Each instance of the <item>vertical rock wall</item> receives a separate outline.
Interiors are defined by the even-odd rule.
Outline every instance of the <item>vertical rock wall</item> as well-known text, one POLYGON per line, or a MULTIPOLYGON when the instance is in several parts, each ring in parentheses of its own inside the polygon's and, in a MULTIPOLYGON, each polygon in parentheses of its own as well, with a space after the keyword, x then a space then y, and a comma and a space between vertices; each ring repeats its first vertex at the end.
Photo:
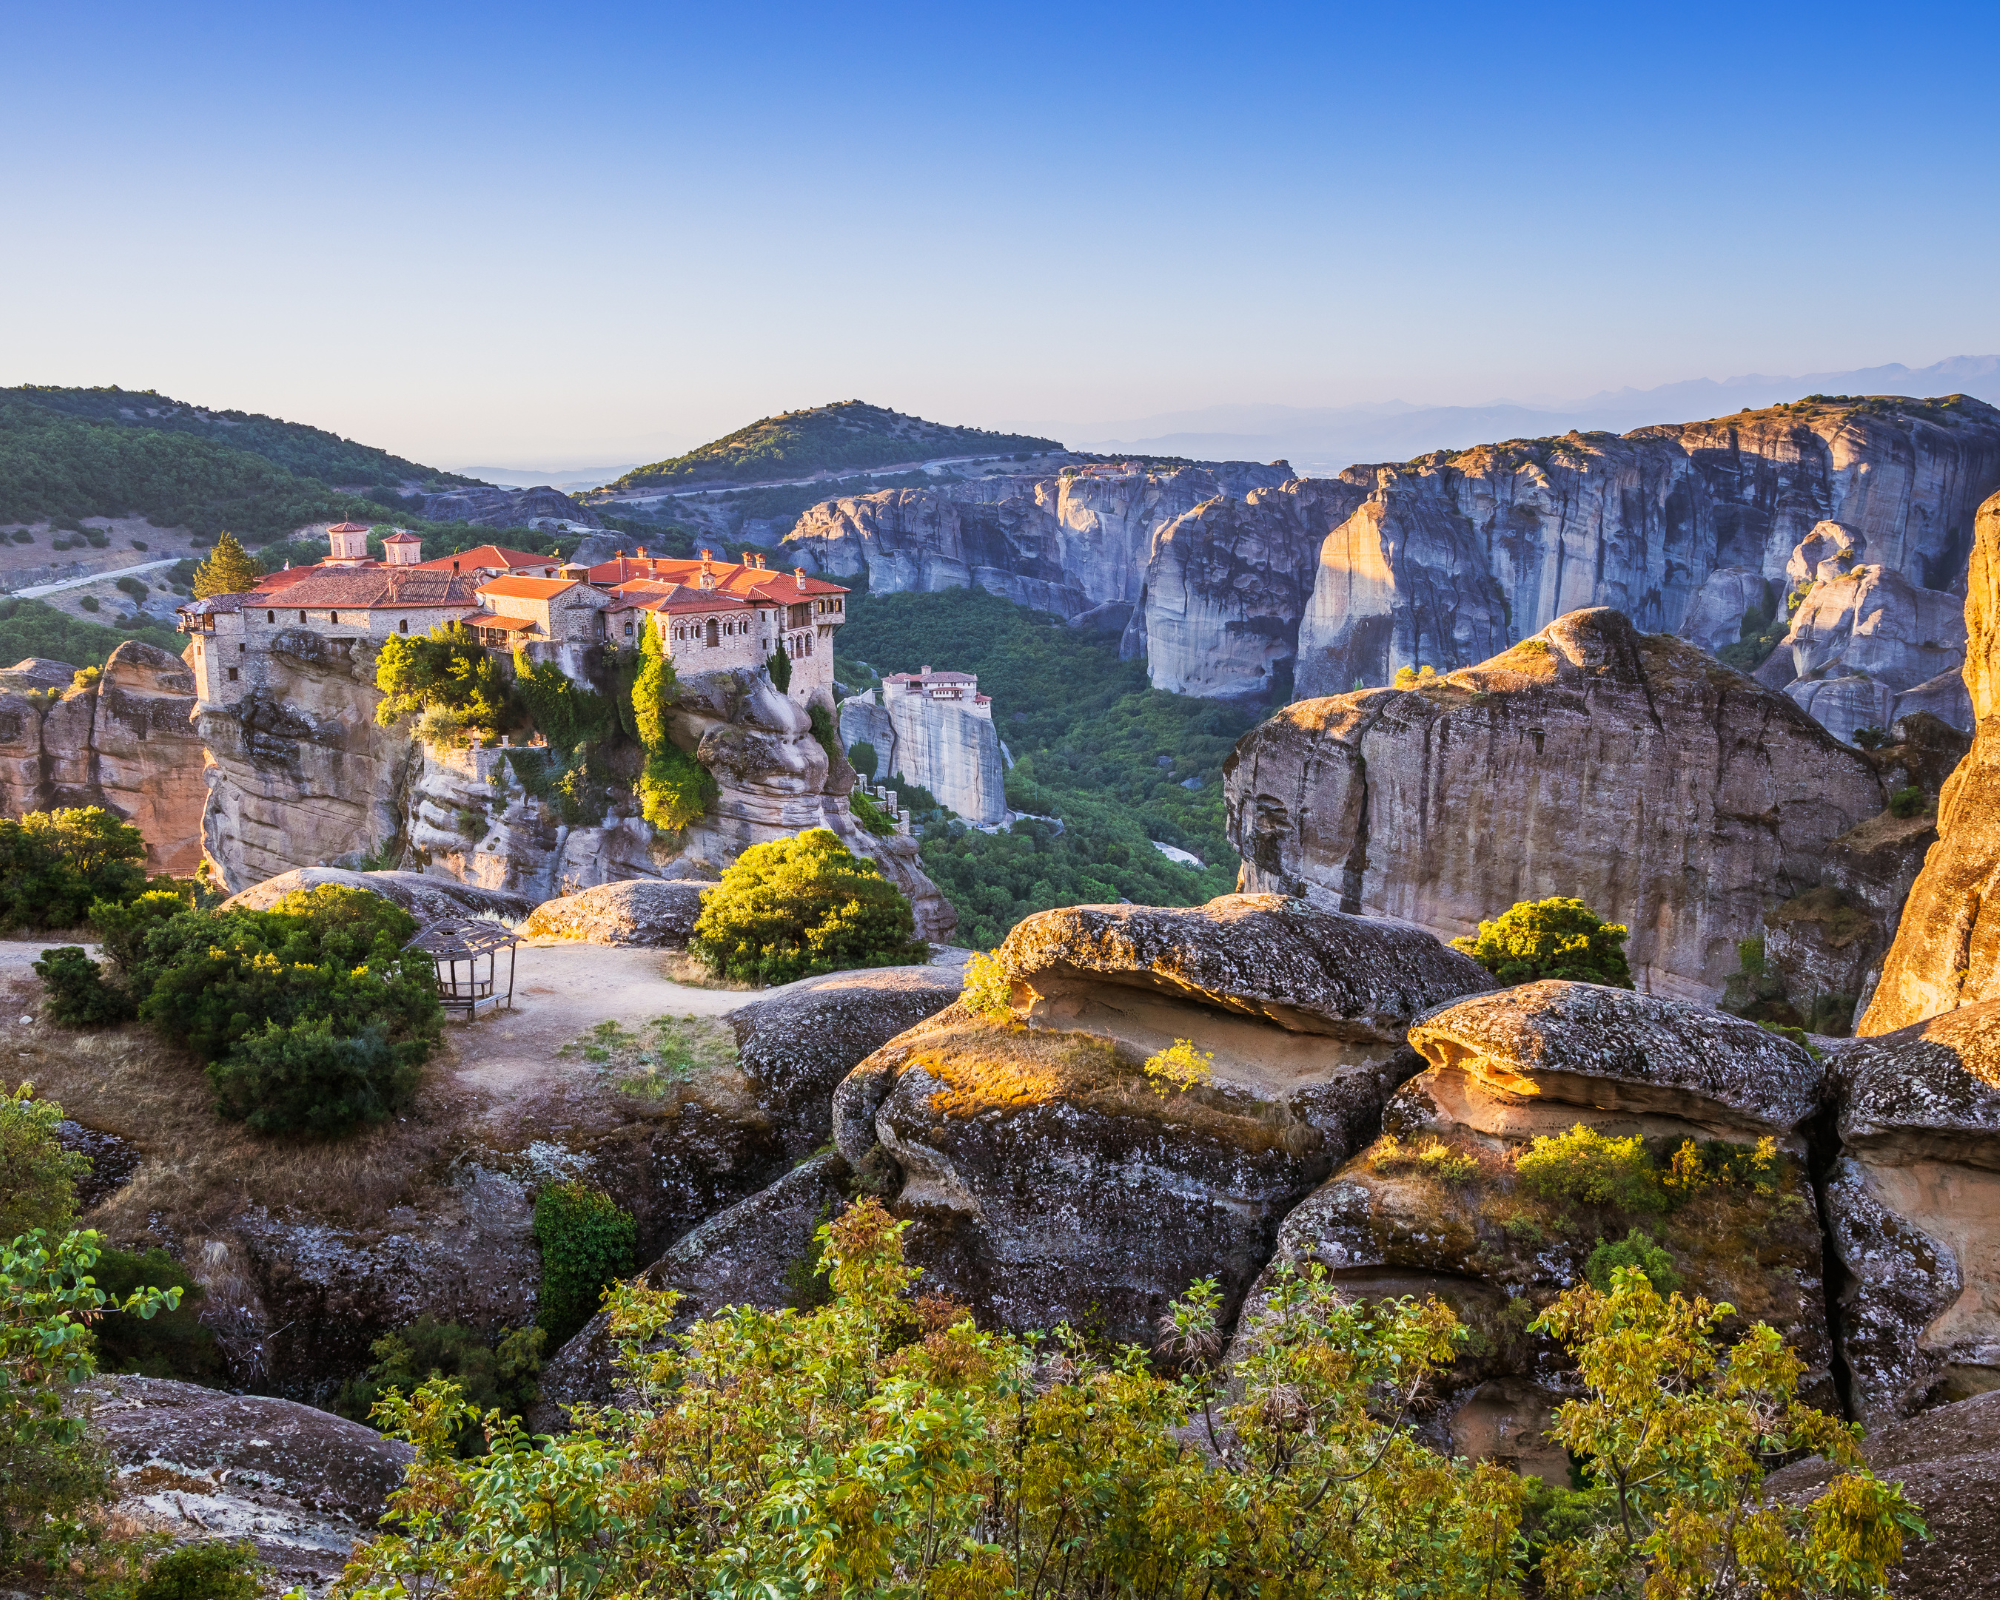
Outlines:
POLYGON ((878 751, 878 775, 893 775, 927 789, 956 814, 981 824, 998 824, 1008 816, 1004 787, 1005 765, 993 720, 967 703, 931 699, 921 694, 887 693, 884 701, 873 691, 841 702, 840 741, 845 750, 864 740, 878 751))

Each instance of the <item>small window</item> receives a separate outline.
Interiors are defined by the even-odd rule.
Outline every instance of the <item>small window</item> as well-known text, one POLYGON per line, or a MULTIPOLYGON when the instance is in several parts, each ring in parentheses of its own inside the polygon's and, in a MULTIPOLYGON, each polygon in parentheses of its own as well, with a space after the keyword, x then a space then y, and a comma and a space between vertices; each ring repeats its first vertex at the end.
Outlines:
POLYGON ((239 654, 246 653, 247 651, 247 644, 243 643, 239 643, 239 654))
POLYGON ((398 633, 407 634, 409 630, 409 626, 407 618, 399 620, 398 627, 398 633))
POLYGON ((337 611, 330 611, 329 616, 329 621, 330 625, 338 625, 338 615, 337 611))
POLYGON ((227 669, 228 677, 229 681, 234 682, 239 680, 239 669, 232 666, 227 669))
POLYGON ((275 610, 267 611, 267 624, 275 624, 275 610))
POLYGON ((305 624, 307 620, 307 614, 305 610, 301 609, 298 614, 298 619, 300 624, 305 624))

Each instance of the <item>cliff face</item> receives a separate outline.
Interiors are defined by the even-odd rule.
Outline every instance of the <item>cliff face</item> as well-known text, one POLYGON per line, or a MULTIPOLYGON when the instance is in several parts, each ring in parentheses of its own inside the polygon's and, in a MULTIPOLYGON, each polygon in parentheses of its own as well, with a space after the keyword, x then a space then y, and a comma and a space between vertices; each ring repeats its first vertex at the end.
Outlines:
POLYGON ((1937 838, 1916 881, 1872 1001, 1857 1031, 1867 1035, 1886 1034, 1971 1003, 2000 999, 2000 909, 1996 909, 1995 882, 2000 873, 2000 747, 2000 589, 2000 493, 1979 506, 1969 568, 1964 619, 1968 643, 1963 678, 1977 726, 1971 751, 1941 788, 1937 838))
POLYGON ((1642 635, 1619 613, 1602 608, 1570 614, 1500 657, 1408 691, 1371 689, 1292 705, 1242 740, 1225 769, 1229 837, 1244 857, 1243 889, 1301 895, 1329 908, 1409 920, 1443 937, 1463 935, 1518 901, 1573 895, 1632 930, 1628 953, 1639 985, 1660 994, 1711 1001, 1737 965, 1736 941, 1754 934, 1765 909, 1819 883, 1826 843, 1883 809, 1882 785, 1862 753, 1842 747, 1791 703, 1676 639, 1642 635))
POLYGON ((840 742, 845 750, 864 740, 876 748, 879 774, 891 774, 926 788, 948 808, 970 821, 990 825, 1005 820, 1008 813, 1004 789, 1005 769, 998 735, 990 715, 982 715, 967 703, 939 700, 920 694, 869 691, 840 703, 840 742))
POLYGON ((0 691, 0 803, 9 815, 61 807, 103 806, 139 828, 147 839, 149 871, 191 876, 201 858, 201 821, 205 795, 202 742, 190 719, 195 702, 193 676, 174 654, 135 639, 115 649, 96 685, 47 704, 14 690, 0 691))

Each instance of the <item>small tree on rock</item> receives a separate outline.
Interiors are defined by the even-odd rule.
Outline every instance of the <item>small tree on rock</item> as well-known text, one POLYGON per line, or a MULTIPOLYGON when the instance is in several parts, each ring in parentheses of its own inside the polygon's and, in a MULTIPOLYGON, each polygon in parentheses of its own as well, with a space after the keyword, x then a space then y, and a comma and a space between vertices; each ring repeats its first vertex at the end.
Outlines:
POLYGON ((1452 944, 1488 970, 1505 985, 1518 985, 1542 979, 1579 981, 1632 989, 1634 985, 1623 947, 1630 929, 1604 922, 1579 899, 1556 897, 1537 902, 1519 902, 1495 921, 1481 921, 1476 938, 1454 938, 1452 944))
POLYGON ((255 587, 262 575, 256 562, 231 534, 225 531, 220 533, 210 555, 196 570, 193 581, 193 592, 197 598, 247 592, 255 587))

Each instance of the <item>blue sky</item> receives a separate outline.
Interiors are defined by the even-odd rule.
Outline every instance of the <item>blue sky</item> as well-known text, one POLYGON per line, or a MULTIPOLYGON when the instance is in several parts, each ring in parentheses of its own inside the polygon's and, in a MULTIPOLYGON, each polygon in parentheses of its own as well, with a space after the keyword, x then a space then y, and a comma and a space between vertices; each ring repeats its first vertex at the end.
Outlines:
POLYGON ((856 396, 949 421, 1126 418, 1220 403, 1480 402, 1747 372, 1809 372, 2000 350, 2000 163, 1989 84, 2000 6, 1875 6, 821 5, 26 5, 0 0, 7 64, 0 188, 0 382, 118 383, 315 422, 438 463, 630 460, 779 409, 856 396))

